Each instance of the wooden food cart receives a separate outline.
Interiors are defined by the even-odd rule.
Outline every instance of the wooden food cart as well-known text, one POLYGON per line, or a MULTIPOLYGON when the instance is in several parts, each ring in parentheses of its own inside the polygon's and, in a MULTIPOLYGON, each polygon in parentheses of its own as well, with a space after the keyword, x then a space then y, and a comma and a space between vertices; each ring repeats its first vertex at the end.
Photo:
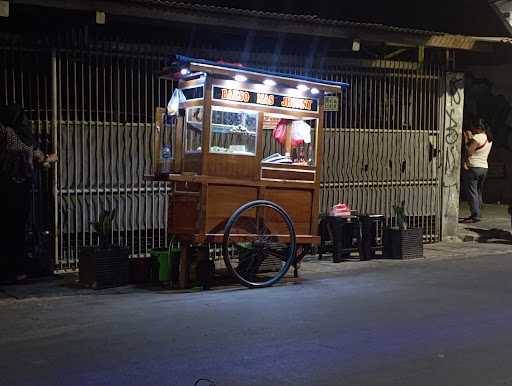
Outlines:
MULTIPOLYGON (((158 107, 156 115, 155 158, 153 180, 173 182, 169 200, 168 231, 185 245, 201 246, 216 243, 221 244, 224 261, 231 273, 243 284, 249 287, 260 287, 272 285, 284 276, 291 265, 295 266, 306 247, 319 243, 318 227, 320 170, 323 151, 323 102, 325 93, 338 94, 347 84, 261 70, 229 64, 177 56, 172 68, 180 75, 179 84, 167 109, 158 107)), ((180 275, 184 286, 188 259, 188 248, 182 248, 180 275)))

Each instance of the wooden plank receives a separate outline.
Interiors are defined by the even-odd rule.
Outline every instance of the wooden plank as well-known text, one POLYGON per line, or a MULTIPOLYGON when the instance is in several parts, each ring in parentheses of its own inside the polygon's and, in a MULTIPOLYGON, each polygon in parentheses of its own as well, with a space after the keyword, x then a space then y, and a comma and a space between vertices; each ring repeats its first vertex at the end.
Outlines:
POLYGON ((199 173, 201 170, 202 153, 190 153, 184 152, 183 161, 183 170, 186 174, 186 172, 193 173, 199 173))
POLYGON ((188 101, 182 103, 181 106, 185 109, 191 107, 203 107, 204 105, 204 98, 202 99, 195 99, 188 101))
MULTIPOLYGON (((256 147, 256 161, 258 170, 260 166, 263 158, 264 130, 263 132, 264 124, 264 118, 265 114, 263 111, 259 111, 258 114, 257 140, 256 147)), ((258 175, 259 173, 259 169, 258 171, 258 175)))
POLYGON ((174 167, 173 171, 176 173, 181 173, 183 170, 183 133, 184 121, 186 118, 182 116, 178 116, 176 126, 176 134, 175 132, 176 143, 174 147, 175 154, 174 157, 174 167))
MULTIPOLYGON (((202 235, 198 234, 194 235, 194 242, 201 243, 208 242, 222 244, 224 235, 221 233, 216 233, 214 234, 206 234, 202 235)), ((296 240, 297 244, 302 244, 309 245, 311 244, 316 245, 320 244, 320 236, 312 235, 297 235, 296 240)), ((289 236, 277 235, 279 238, 278 242, 289 242, 289 236)), ((244 237, 248 236, 239 236, 238 241, 244 241, 244 237)), ((236 237, 233 241, 236 241, 236 237)))
POLYGON ((206 153, 207 175, 214 177, 219 177, 228 178, 236 180, 240 179, 243 180, 253 180, 255 181, 259 179, 259 163, 256 156, 242 155, 236 155, 220 153, 206 153))
POLYGON ((178 86, 180 89, 197 87, 198 86, 204 85, 205 83, 206 78, 203 76, 200 77, 195 79, 187 80, 180 80, 179 82, 179 86, 178 86))
POLYGON ((198 232, 198 217, 200 213, 199 203, 200 197, 196 194, 190 194, 172 193, 169 198, 168 230, 169 233, 174 235, 193 234, 198 232))
POLYGON ((223 231, 224 225, 229 218, 239 207, 248 202, 256 200, 258 197, 258 192, 257 187, 248 187, 208 184, 207 212, 206 213, 206 233, 210 233, 214 229, 223 231))
POLYGON ((315 235, 319 235, 319 223, 320 201, 320 184, 324 152, 324 122, 325 118, 324 107, 324 100, 321 98, 319 107, 320 115, 316 133, 316 149, 315 164, 317 175, 313 197, 310 216, 311 229, 311 233, 315 235))
POLYGON ((182 181, 183 182, 208 184, 207 183, 222 185, 244 186, 263 187, 292 188, 299 190, 311 190, 311 183, 305 182, 272 181, 262 180, 258 181, 242 180, 227 178, 217 178, 201 175, 197 175, 193 174, 189 175, 185 174, 170 174, 172 175, 162 176, 146 175, 142 178, 147 181, 174 182, 182 181))
POLYGON ((298 170, 287 170, 270 168, 262 168, 261 174, 261 178, 264 179, 287 181, 302 181, 311 183, 315 183, 315 172, 302 171, 298 170))
MULTIPOLYGON (((304 165, 282 164, 263 162, 261 164, 262 168, 280 169, 289 170, 295 170, 314 173, 317 169, 317 167, 315 166, 304 165)), ((316 152, 315 155, 316 157, 316 152)))
POLYGON ((211 122, 212 106, 211 102, 212 88, 212 78, 207 76, 204 87, 205 87, 203 118, 203 140, 202 144, 203 154, 203 161, 201 167, 201 173, 204 175, 208 175, 208 161, 207 154, 209 150, 211 130, 211 122))
POLYGON ((154 154, 153 167, 153 173, 160 174, 161 172, 159 163, 161 158, 161 138, 163 127, 163 115, 165 112, 165 108, 157 107, 155 111, 155 133, 153 147, 154 154))
MULTIPOLYGON (((311 212, 313 204, 314 189, 306 190, 297 190, 286 188, 280 189, 270 188, 266 190, 266 199, 275 203, 283 208, 289 215, 295 227, 297 234, 311 234, 311 212)), ((272 228, 272 224, 274 226, 280 227, 280 219, 274 218, 267 219, 267 216, 265 219, 265 223, 270 222, 269 228, 273 231, 280 231, 272 228)))

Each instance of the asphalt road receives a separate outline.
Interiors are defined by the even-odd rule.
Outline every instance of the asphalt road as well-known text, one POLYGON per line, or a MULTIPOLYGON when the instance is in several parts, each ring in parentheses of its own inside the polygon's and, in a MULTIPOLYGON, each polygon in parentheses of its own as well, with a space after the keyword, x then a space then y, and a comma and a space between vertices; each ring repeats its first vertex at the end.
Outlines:
POLYGON ((116 295, 96 295, 0 302, 0 386, 36 385, 139 386, 189 386, 198 378, 210 378, 218 386, 251 385, 312 385, 370 385, 481 386, 512 385, 512 256, 493 256, 456 260, 425 261, 366 272, 303 280, 298 284, 259 290, 234 289, 201 293, 175 294, 147 292, 116 295))

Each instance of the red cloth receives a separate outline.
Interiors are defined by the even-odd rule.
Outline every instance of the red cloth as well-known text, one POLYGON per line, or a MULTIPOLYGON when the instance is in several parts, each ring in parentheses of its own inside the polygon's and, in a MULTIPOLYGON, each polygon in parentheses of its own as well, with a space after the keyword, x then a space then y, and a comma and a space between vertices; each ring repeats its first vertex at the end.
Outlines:
POLYGON ((288 120, 284 119, 280 119, 273 131, 273 136, 280 144, 284 145, 286 141, 286 137, 288 128, 288 120))
POLYGON ((349 206, 345 204, 338 204, 331 208, 331 215, 338 216, 350 216, 351 212, 351 210, 349 206))
POLYGON ((292 129, 291 136, 291 144, 292 148, 296 148, 300 145, 304 143, 304 139, 297 136, 298 133, 294 132, 292 125, 292 121, 285 119, 280 119, 273 131, 273 136, 280 144, 284 145, 286 141, 287 131, 292 129))

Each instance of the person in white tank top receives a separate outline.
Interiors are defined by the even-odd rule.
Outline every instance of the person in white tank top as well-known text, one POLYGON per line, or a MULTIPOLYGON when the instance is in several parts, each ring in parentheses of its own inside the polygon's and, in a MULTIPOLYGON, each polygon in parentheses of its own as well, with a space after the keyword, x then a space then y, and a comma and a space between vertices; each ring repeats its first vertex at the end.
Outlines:
POLYGON ((482 133, 472 134, 470 141, 468 152, 468 167, 478 167, 488 169, 488 162, 487 160, 492 147, 492 142, 489 141, 486 133, 484 132, 482 133))
POLYGON ((464 140, 465 150, 467 158, 464 166, 463 183, 463 187, 471 212, 471 216, 462 220, 463 223, 472 223, 479 222, 481 218, 482 188, 487 174, 488 166, 488 157, 492 147, 492 136, 484 121, 481 118, 472 129, 464 131, 464 140))

